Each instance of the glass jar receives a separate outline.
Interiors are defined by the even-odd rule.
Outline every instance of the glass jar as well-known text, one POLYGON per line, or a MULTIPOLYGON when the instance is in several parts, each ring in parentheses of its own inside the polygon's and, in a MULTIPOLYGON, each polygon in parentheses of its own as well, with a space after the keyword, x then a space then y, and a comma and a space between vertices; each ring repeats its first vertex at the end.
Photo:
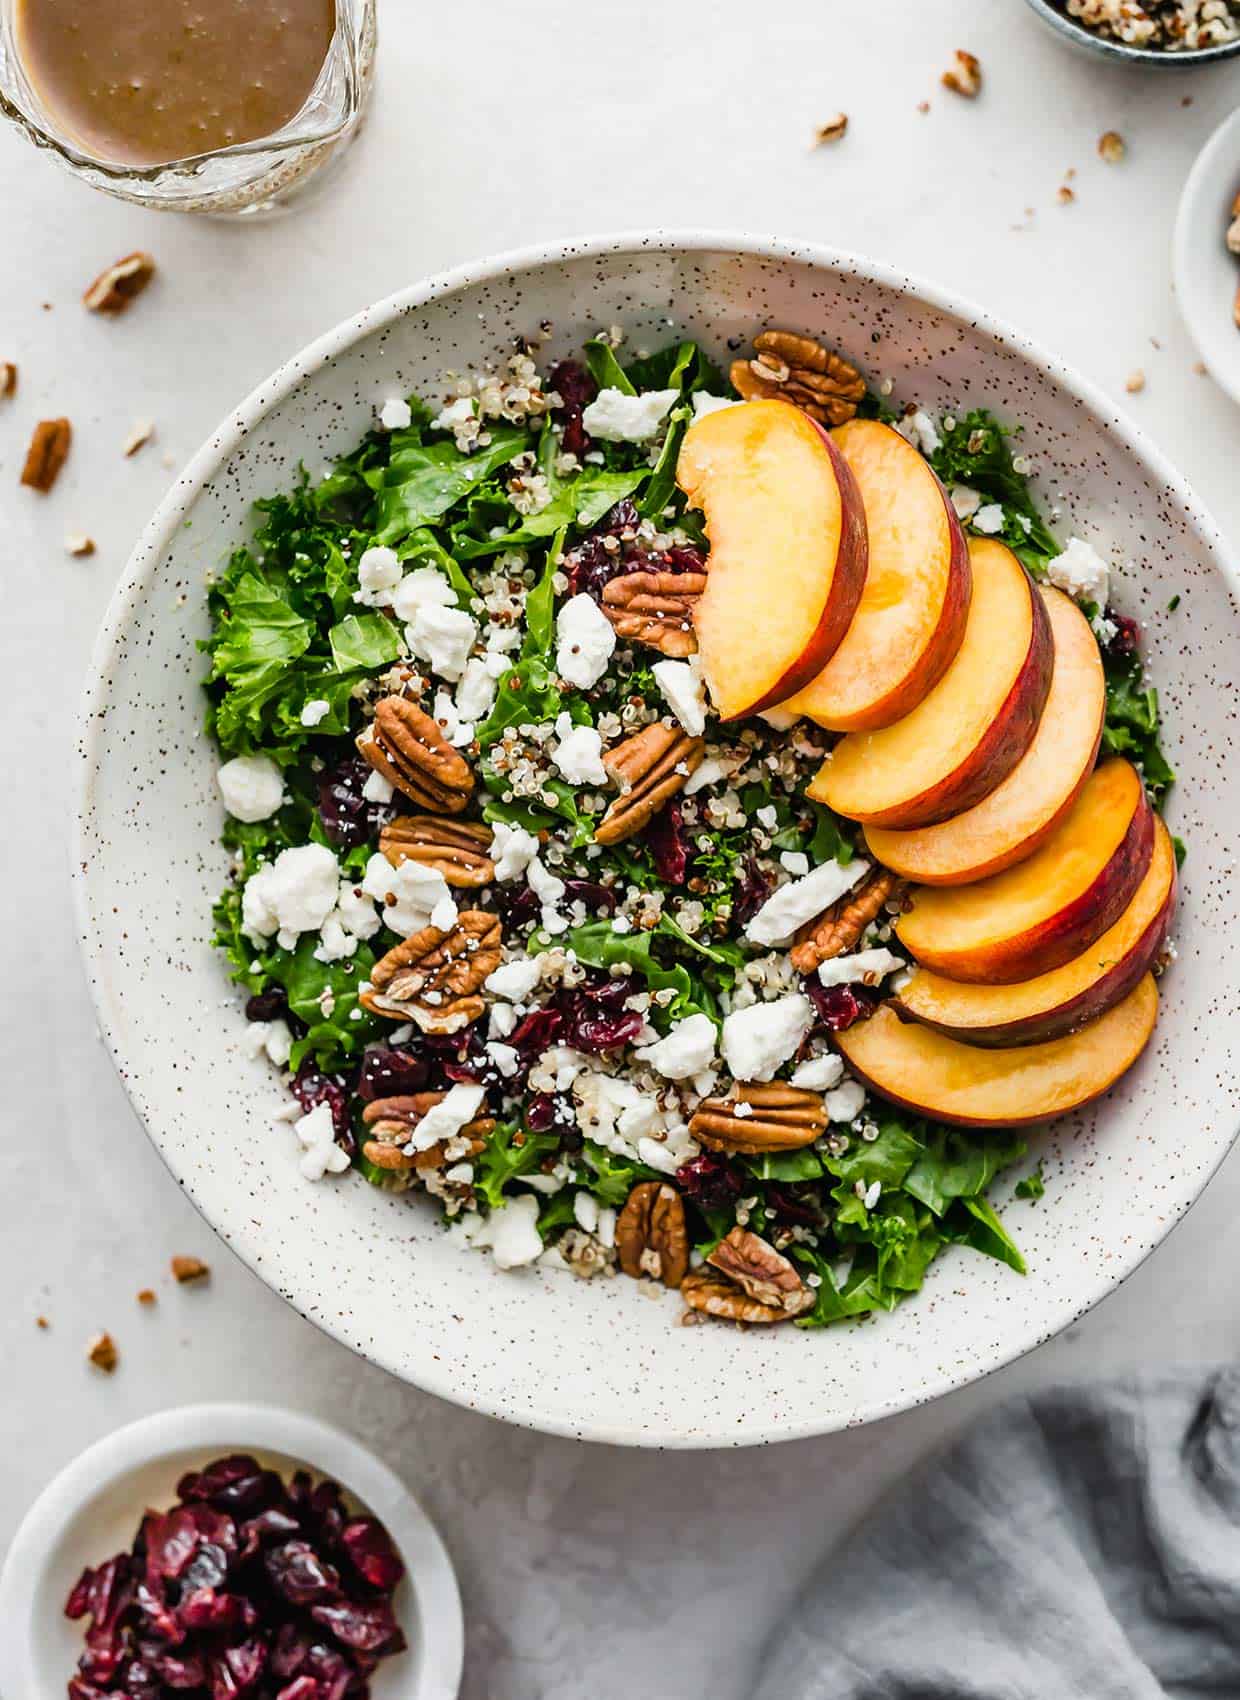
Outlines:
POLYGON ((74 175, 105 192, 153 209, 248 217, 265 216, 291 208, 313 187, 320 187, 324 167, 339 160, 361 123, 371 86, 376 34, 376 0, 336 0, 336 25, 325 61, 306 102, 291 121, 273 134, 184 159, 148 167, 112 164, 83 152, 68 135, 26 75, 16 47, 16 0, 0 0, 0 116, 12 120, 34 145, 48 150, 74 175))

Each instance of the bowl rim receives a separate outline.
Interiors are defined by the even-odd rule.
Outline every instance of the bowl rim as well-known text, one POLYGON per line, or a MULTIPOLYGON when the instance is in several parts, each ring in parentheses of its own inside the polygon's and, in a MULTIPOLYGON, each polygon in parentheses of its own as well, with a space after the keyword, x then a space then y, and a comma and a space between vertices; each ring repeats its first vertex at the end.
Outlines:
MULTIPOLYGON (((457 265, 392 293, 334 326, 281 364, 245 398, 197 450, 147 523, 112 594, 90 658, 79 714, 73 831, 72 892, 79 941, 100 1031, 135 1113, 176 1183, 217 1233, 192 1177, 178 1175, 160 1141, 155 1117, 137 1103, 107 991, 107 967, 99 940, 89 925, 90 812, 93 781, 105 732, 108 673, 124 642, 124 632, 186 513, 211 475, 234 453, 249 429, 311 376, 364 337, 381 331, 415 309, 459 290, 557 263, 632 253, 720 254, 810 265, 872 282, 957 319, 1015 353, 1082 405, 1176 498, 1205 542, 1235 601, 1240 605, 1240 564, 1210 513, 1162 452, 1103 390, 1020 331, 958 293, 890 264, 812 241, 692 226, 548 240, 457 265)), ((693 1450, 765 1444, 838 1431, 883 1419, 980 1381, 1055 1337, 1117 1289, 1168 1236, 1202 1193, 1240 1135, 1239 1125, 1202 1164, 1193 1192, 1170 1214, 1160 1237, 1144 1250, 1123 1248, 1062 1312, 988 1348, 962 1373, 945 1368, 916 1389, 861 1401, 853 1412, 787 1423, 775 1434, 757 1425, 740 1428, 719 1422, 689 1431, 653 1433, 622 1416, 578 1422, 476 1387, 464 1391, 449 1367, 426 1352, 411 1370, 373 1340, 364 1349, 293 1293, 279 1293, 296 1312, 334 1339, 398 1377, 456 1405, 544 1433, 614 1445, 693 1450)), ((226 1242, 254 1274, 263 1278, 261 1242, 240 1231, 226 1242)))
MULTIPOLYGON (((1229 113, 1208 136, 1193 162, 1181 190, 1172 235, 1172 266, 1174 293, 1182 321, 1212 380, 1234 401, 1240 404, 1240 357, 1231 365, 1216 363, 1204 326, 1197 278, 1200 269, 1197 257, 1208 238, 1209 225, 1202 226, 1203 204, 1227 160, 1232 162, 1228 177, 1240 183, 1240 108, 1229 113)), ((1222 219, 1216 228, 1221 235, 1222 219)), ((1240 270, 1236 275, 1240 288, 1240 270)))
MULTIPOLYGON (((264 1403, 215 1402, 171 1407, 120 1427, 81 1451, 48 1482, 25 1513, 0 1570, 0 1620, 8 1626, 0 1641, 0 1690, 9 1695, 44 1700, 42 1678, 28 1629, 49 1556, 80 1510, 108 1484, 142 1464, 155 1463, 187 1448, 250 1448, 297 1458, 318 1475, 335 1479, 384 1522, 405 1561, 418 1608, 421 1679, 409 1700, 456 1700, 463 1670, 464 1632, 460 1592, 453 1564, 440 1534, 415 1496, 391 1467, 351 1434, 314 1416, 264 1403)), ((62 1692, 68 1670, 45 1699, 62 1692)))
POLYGON ((1240 51, 1240 39, 1182 51, 1143 47, 1098 35, 1068 15, 1050 0, 1026 0, 1027 5, 1042 21, 1072 44, 1113 60, 1170 70, 1183 69, 1227 59, 1240 51))

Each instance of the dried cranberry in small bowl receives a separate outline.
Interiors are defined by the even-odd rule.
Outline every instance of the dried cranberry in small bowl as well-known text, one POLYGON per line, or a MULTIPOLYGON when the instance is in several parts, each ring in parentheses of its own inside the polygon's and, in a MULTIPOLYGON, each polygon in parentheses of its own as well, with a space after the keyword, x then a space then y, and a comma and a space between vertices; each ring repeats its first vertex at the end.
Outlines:
POLYGON ((68 1681, 70 1700, 202 1700, 365 1700, 377 1662, 407 1646, 391 1600, 405 1569, 389 1533, 374 1516, 352 1514, 337 1483, 297 1470, 288 1481, 247 1454, 232 1454, 181 1476, 177 1503, 166 1512, 149 1512, 141 1519, 131 1550, 84 1572, 66 1599, 66 1616, 89 1620, 77 1674, 68 1681))

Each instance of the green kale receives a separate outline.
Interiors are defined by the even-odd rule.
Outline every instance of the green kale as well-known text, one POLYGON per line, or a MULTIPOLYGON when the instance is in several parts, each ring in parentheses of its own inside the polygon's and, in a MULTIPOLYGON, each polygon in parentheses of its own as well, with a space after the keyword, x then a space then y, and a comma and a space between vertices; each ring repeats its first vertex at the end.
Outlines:
POLYGON ((1106 714, 1101 747, 1107 753, 1127 756, 1142 772, 1146 788, 1156 806, 1160 806, 1174 780, 1174 772, 1162 751, 1160 717, 1157 691, 1146 683, 1141 658, 1135 653, 1123 654, 1111 652, 1103 658, 1106 681, 1106 714))
POLYGON ((1041 1199, 1045 1192, 1045 1180, 1042 1161, 1040 1158, 1034 1169, 1015 1184, 1015 1196, 1035 1202, 1041 1199))
POLYGON ((1029 490, 1028 479, 1016 469, 1008 438, 1017 433, 1001 425, 987 409, 975 409, 941 427, 941 442, 930 458, 934 470, 948 488, 960 482, 976 490, 989 502, 1001 503, 1005 511, 1005 525, 1001 537, 1031 571, 1041 574, 1047 561, 1061 553, 1059 545, 1045 524, 1029 490))
POLYGON ((442 518, 464 497, 529 446, 529 436, 525 427, 493 424, 489 427, 490 443, 464 456, 450 438, 427 445, 421 442, 419 432, 393 432, 391 454, 376 491, 375 526, 376 542, 395 545, 415 530, 442 518))

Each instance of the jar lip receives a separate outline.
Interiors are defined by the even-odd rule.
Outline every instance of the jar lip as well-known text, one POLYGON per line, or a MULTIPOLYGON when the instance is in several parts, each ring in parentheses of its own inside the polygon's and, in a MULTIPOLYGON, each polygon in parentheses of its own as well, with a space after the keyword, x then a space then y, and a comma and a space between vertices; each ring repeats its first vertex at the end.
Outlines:
POLYGON ((13 121, 34 145, 54 153, 72 167, 118 184, 158 184, 197 177, 205 168, 220 162, 253 163, 265 170, 272 155, 287 155, 335 141, 355 119, 361 104, 361 44, 364 21, 374 0, 336 0, 336 24, 320 71, 302 106, 280 129, 257 138, 148 166, 120 163, 95 156, 54 128, 25 72, 8 28, 9 16, 0 14, 0 117, 13 121))

